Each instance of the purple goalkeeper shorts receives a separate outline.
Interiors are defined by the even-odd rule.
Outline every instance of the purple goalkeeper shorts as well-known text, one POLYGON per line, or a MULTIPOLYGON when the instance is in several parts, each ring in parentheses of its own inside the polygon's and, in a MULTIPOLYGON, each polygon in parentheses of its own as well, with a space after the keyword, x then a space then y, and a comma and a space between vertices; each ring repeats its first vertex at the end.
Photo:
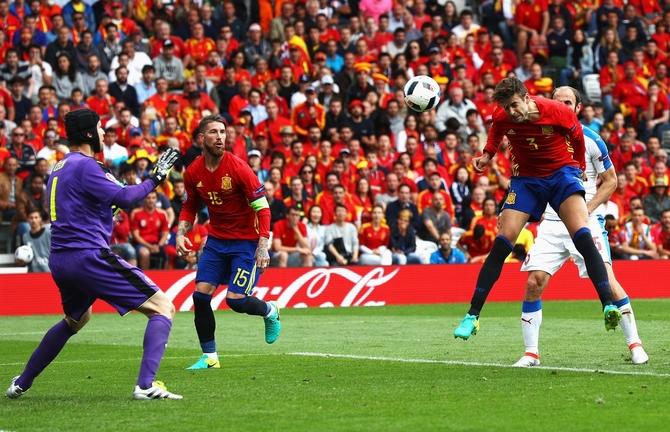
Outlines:
POLYGON ((121 316, 141 306, 160 289, 139 269, 129 264, 120 257, 107 249, 98 250, 77 250, 52 252, 49 261, 52 276, 59 289, 65 314, 75 320, 79 320, 96 299, 102 299, 114 307, 121 316))

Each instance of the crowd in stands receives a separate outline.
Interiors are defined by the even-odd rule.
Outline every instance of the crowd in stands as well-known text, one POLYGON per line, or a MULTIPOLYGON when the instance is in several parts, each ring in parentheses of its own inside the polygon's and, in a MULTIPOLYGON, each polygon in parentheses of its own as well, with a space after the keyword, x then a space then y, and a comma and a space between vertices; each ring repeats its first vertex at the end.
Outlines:
MULTIPOLYGON (((618 186, 609 203, 606 224, 613 256, 622 259, 670 258, 670 207, 668 159, 670 148, 670 0, 272 0, 156 0, 0 0, 0 210, 3 223, 10 223, 19 245, 37 229, 32 220, 36 210, 48 226, 49 202, 44 186, 54 165, 68 152, 62 120, 67 112, 88 106, 101 116, 105 132, 102 161, 107 169, 128 185, 141 182, 160 152, 169 147, 179 149, 183 156, 169 183, 131 208, 119 210, 112 239, 114 251, 143 268, 180 268, 196 266, 198 257, 178 257, 173 250, 174 230, 185 195, 181 172, 203 151, 195 130, 203 115, 220 113, 227 121, 227 150, 247 161, 266 188, 272 211, 274 266, 482 262, 497 232, 497 217, 514 169, 505 141, 487 171, 475 173, 470 160, 482 149, 494 108, 494 84, 512 74, 524 82, 531 95, 549 96, 557 85, 572 85, 585 94, 581 123, 599 133, 610 148, 610 157, 618 173, 618 186), (441 85, 442 100, 435 110, 419 114, 406 108, 401 89, 411 76, 429 74, 441 85)), ((536 224, 527 226, 509 260, 522 260, 533 240, 536 224)), ((207 237, 207 213, 202 211, 190 236, 197 249, 207 237)))

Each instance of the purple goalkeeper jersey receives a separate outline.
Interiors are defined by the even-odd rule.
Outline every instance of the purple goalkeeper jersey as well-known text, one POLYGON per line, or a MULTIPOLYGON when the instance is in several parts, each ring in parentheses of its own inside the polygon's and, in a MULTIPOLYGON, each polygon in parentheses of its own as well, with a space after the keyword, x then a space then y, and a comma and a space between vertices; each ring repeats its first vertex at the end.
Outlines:
POLYGON ((55 165, 48 182, 48 191, 52 237, 51 252, 78 249, 108 249, 113 227, 112 205, 124 208, 145 197, 155 186, 152 180, 146 180, 142 184, 133 186, 124 186, 93 157, 86 156, 79 152, 72 152, 55 165))

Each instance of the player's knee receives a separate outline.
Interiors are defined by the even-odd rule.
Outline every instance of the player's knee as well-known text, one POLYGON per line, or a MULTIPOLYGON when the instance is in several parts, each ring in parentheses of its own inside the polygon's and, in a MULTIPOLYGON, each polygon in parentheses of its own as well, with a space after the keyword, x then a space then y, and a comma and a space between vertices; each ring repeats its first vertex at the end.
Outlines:
POLYGON ((216 291, 216 287, 211 284, 204 282, 200 282, 196 284, 195 292, 196 291, 204 294, 211 295, 216 291))
POLYGON ((138 310, 149 317, 157 314, 162 315, 171 320, 174 318, 175 312, 175 308, 173 304, 166 295, 162 291, 158 291, 138 310))
POLYGON ((90 321, 92 314, 91 308, 89 308, 80 318, 79 320, 75 320, 68 316, 65 317, 65 321, 73 332, 77 333, 90 321))
POLYGON ((238 313, 245 313, 246 309, 243 306, 246 300, 246 296, 240 298, 236 298, 226 297, 226 303, 230 309, 238 313))
POLYGON ((526 284, 526 288, 525 301, 536 301, 540 299, 544 288, 546 284, 546 279, 543 274, 536 272, 532 272, 529 276, 526 284))

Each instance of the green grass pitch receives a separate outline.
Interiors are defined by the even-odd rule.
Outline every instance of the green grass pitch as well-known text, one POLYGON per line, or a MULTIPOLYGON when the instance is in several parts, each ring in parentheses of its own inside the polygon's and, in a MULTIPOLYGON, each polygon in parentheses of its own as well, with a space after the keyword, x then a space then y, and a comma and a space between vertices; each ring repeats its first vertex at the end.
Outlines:
MULTIPOLYGON (((466 342, 452 338, 452 330, 466 309, 465 305, 446 305, 369 308, 283 310, 283 334, 277 343, 269 347, 263 340, 262 319, 225 312, 217 313, 217 333, 222 369, 192 372, 183 369, 197 359, 199 351, 191 313, 178 313, 159 376, 171 390, 184 395, 184 401, 132 401, 130 397, 139 365, 145 317, 135 314, 122 319, 114 314, 95 315, 89 325, 70 341, 57 360, 36 381, 32 389, 19 400, 0 399, 0 431, 66 431, 70 430, 125 431, 237 430, 326 431, 342 430, 419 431, 431 430, 462 431, 605 431, 670 431, 670 358, 668 337, 670 300, 634 301, 639 330, 651 359, 648 365, 632 366, 621 331, 605 333, 597 302, 545 302, 541 346, 543 368, 521 370, 508 367, 523 354, 518 303, 491 303, 485 307, 480 334, 466 342)), ((0 382, 3 393, 11 378, 18 373, 44 332, 59 318, 55 316, 0 317, 0 382)))

